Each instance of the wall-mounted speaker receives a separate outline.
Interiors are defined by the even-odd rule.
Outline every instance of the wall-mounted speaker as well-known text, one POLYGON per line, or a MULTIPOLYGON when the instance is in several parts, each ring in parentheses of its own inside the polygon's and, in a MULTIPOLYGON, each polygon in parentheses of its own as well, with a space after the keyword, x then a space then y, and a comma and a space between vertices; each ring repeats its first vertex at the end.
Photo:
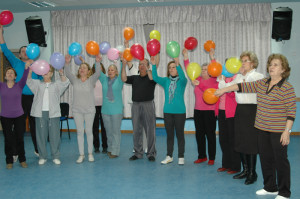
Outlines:
POLYGON ((26 17, 25 22, 27 33, 29 43, 35 43, 42 47, 47 47, 46 41, 45 38, 46 33, 44 30, 44 29, 41 17, 37 16, 31 16, 27 18, 26 17))
POLYGON ((287 7, 278 7, 280 8, 276 8, 273 12, 273 17, 272 34, 272 38, 276 40, 277 41, 288 40, 290 39, 292 24, 292 16, 293 12, 292 9, 291 9, 287 7))

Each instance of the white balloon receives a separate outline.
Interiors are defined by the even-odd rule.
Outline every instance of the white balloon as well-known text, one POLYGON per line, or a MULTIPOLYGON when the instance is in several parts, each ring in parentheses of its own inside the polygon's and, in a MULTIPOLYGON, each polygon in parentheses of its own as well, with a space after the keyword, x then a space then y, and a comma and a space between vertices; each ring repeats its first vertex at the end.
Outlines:
POLYGON ((115 48, 120 52, 124 52, 125 48, 123 45, 119 45, 115 48))

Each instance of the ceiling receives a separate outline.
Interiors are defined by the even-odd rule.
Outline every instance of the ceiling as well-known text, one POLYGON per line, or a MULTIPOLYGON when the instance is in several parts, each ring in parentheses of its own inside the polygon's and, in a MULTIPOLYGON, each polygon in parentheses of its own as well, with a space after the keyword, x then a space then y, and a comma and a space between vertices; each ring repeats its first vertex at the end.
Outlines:
POLYGON ((82 9, 89 9, 110 8, 133 7, 159 6, 189 5, 214 4, 226 4, 249 3, 265 3, 288 2, 300 2, 300 0, 1 0, 1 10, 9 10, 16 13, 19 12, 24 12, 47 11, 53 10, 82 9), (54 3, 56 6, 54 7, 38 8, 32 5, 28 4, 28 2, 42 2, 45 1, 50 3, 54 3))

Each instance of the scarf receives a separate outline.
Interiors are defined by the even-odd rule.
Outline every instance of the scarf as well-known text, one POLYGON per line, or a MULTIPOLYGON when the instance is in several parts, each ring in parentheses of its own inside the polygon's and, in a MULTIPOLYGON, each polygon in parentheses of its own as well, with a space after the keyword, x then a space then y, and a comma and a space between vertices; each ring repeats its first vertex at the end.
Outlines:
POLYGON ((108 77, 107 76, 108 80, 108 87, 107 96, 105 97, 107 97, 109 101, 113 102, 114 101, 114 97, 112 87, 113 84, 117 78, 116 76, 115 78, 111 79, 108 77))
POLYGON ((175 91, 177 86, 176 85, 179 78, 179 76, 174 77, 170 76, 169 79, 170 79, 169 92, 169 104, 170 104, 174 97, 175 91))

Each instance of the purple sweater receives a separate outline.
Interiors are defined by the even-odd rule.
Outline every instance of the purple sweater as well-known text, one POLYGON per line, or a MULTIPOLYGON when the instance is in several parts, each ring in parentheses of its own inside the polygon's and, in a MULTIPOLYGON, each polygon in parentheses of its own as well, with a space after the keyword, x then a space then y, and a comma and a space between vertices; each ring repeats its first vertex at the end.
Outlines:
POLYGON ((28 69, 24 71, 23 75, 20 81, 14 84, 13 88, 8 88, 7 83, 5 82, 0 82, 0 86, 1 104, 1 110, 2 110, 0 115, 4 117, 11 118, 15 118, 20 116, 24 114, 24 113, 21 102, 22 92, 23 89, 26 84, 27 76, 28 76, 29 68, 28 69))

